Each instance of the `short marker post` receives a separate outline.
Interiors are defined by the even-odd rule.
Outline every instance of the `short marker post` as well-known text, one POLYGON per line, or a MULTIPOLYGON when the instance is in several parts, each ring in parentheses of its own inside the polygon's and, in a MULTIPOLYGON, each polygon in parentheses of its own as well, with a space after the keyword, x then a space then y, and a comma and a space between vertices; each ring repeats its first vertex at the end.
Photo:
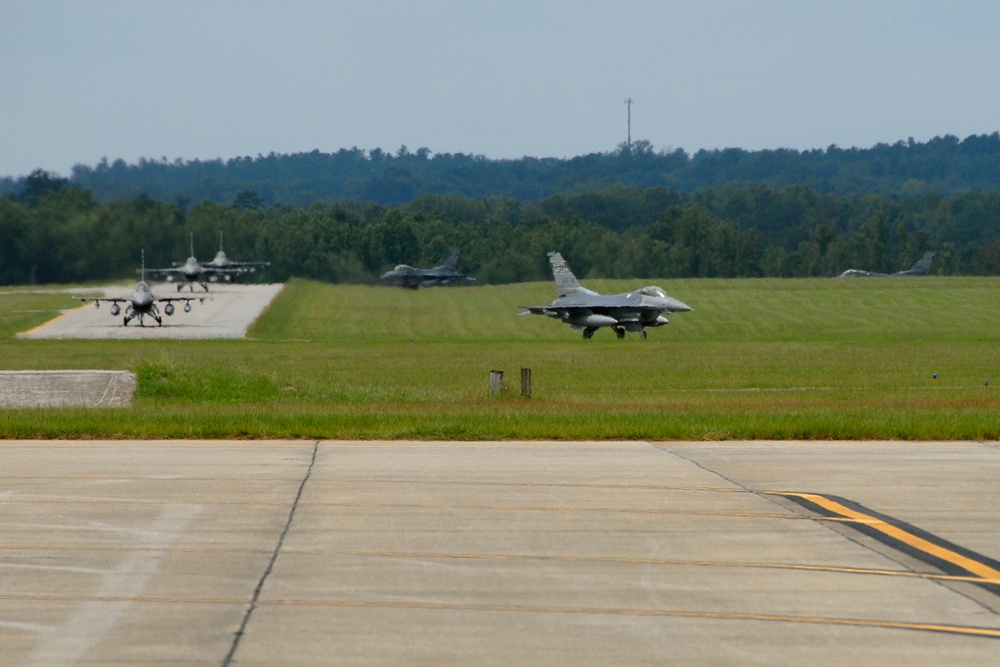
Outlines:
POLYGON ((497 397, 500 392, 504 370, 491 370, 490 375, 490 387, 489 391, 490 397, 497 397))

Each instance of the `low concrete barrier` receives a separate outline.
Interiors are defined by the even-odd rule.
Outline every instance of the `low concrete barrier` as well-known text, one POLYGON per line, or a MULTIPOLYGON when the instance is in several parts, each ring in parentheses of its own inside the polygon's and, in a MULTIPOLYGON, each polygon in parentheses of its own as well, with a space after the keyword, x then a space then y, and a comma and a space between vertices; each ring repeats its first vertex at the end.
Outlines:
POLYGON ((0 371, 0 408, 73 407, 122 407, 130 405, 137 383, 136 375, 129 371, 105 370, 62 370, 40 371, 0 371))

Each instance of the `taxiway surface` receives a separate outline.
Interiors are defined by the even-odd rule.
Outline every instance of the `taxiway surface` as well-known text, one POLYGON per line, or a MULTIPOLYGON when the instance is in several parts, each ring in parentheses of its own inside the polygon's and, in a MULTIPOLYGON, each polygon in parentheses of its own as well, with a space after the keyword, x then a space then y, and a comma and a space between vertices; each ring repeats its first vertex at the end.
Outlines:
MULTIPOLYGON (((157 296, 186 296, 205 297, 203 302, 193 301, 191 312, 184 312, 184 303, 177 303, 175 315, 170 316, 162 315, 163 325, 159 326, 150 318, 146 317, 146 326, 139 326, 136 319, 127 326, 122 325, 123 316, 110 316, 110 303, 102 303, 99 308, 92 302, 67 309, 62 315, 32 330, 17 334, 18 338, 41 339, 136 339, 153 338, 188 339, 241 338, 283 288, 283 284, 244 284, 212 283, 208 293, 199 290, 193 293, 186 290, 179 293, 173 284, 164 283, 151 286, 157 296)), ((133 289, 123 285, 102 288, 77 290, 72 294, 90 297, 128 297, 133 289)))
POLYGON ((718 665, 997 664, 1000 647, 1000 447, 995 443, 908 443, 732 442, 723 443, 565 442, 436 443, 380 442, 72 442, 0 441, 0 665, 511 665, 718 665))

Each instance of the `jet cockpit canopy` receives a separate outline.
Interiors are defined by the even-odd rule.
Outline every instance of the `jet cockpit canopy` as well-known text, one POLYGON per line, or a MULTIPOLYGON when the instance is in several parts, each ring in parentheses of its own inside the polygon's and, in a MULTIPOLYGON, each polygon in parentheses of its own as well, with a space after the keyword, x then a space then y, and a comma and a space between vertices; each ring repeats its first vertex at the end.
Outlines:
POLYGON ((667 298, 667 295, 663 289, 657 286, 646 286, 637 291, 645 296, 660 298, 667 298))

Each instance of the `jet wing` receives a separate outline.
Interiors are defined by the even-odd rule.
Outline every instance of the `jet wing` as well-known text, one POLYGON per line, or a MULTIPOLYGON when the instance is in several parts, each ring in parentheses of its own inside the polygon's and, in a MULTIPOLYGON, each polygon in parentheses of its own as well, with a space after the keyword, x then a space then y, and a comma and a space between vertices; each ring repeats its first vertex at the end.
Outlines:
POLYGON ((178 267, 162 268, 148 268, 141 270, 137 270, 136 273, 140 273, 142 270, 146 273, 157 274, 184 274, 183 265, 178 267))
POLYGON ((211 297, 201 296, 196 297, 190 296, 185 297, 181 296, 160 297, 158 296, 154 299, 158 302, 162 302, 167 303, 175 301, 183 301, 188 302, 196 300, 203 303, 205 299, 211 297))
POLYGON ((547 315, 551 317, 563 317, 563 313, 568 309, 562 308, 551 308, 547 306, 522 306, 524 305, 518 307, 526 309, 518 315, 527 315, 532 314, 547 315))
POLYGON ((106 302, 117 303, 130 301, 130 297, 95 297, 75 296, 70 297, 79 300, 84 303, 89 301, 98 302, 106 302))

